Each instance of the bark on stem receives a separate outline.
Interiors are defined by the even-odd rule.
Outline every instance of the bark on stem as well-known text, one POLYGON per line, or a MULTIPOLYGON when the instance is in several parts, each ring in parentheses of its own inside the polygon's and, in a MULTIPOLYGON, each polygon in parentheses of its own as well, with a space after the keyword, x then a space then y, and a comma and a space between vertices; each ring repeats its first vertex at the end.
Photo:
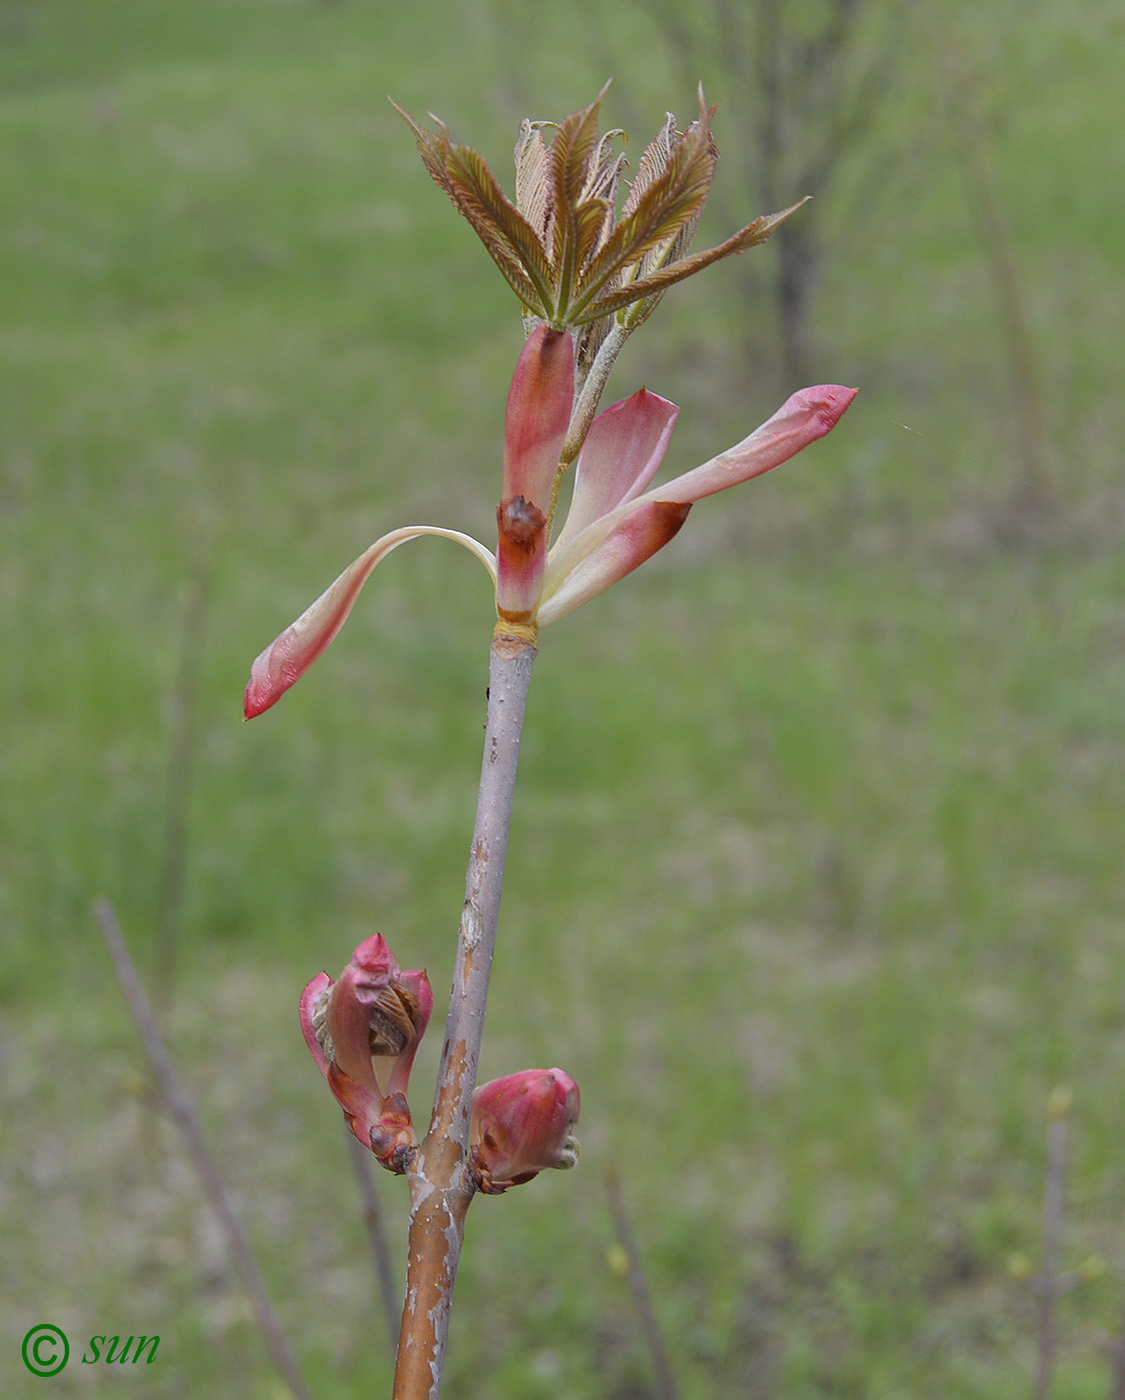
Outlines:
POLYGON ((465 1214, 474 1190, 466 1164, 472 1090, 475 1084, 498 919, 524 712, 536 648, 528 639, 497 632, 490 652, 490 684, 482 771, 445 1037, 430 1128, 410 1169, 411 1201, 407 1279, 394 1388, 394 1400, 437 1400, 465 1214))

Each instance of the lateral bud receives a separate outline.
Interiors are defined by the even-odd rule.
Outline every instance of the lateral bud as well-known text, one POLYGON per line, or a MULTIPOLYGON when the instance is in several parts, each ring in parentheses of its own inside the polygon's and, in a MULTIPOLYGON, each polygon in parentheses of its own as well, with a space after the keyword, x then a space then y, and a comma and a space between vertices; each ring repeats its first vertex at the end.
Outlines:
POLYGON ((473 1091, 469 1163, 475 1184, 484 1194, 500 1194, 511 1186, 526 1183, 544 1169, 568 1169, 576 1164, 580 1149, 572 1131, 579 1118, 580 1096, 576 1082, 565 1071, 556 1068, 526 1070, 485 1084, 473 1091))

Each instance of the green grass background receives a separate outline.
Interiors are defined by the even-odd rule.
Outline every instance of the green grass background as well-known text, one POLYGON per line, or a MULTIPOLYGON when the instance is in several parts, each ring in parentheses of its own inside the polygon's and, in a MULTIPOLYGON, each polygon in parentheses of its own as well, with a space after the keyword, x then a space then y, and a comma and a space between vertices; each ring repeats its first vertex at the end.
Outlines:
MULTIPOLYGON (((830 248, 816 320, 815 379, 860 385, 861 397, 832 437, 761 483, 705 503, 658 561, 544 636, 529 709, 483 1073, 560 1063, 583 1086, 582 1163, 471 1212, 445 1393, 477 1400, 652 1395, 651 1370, 627 1289, 607 1261, 606 1167, 619 1171, 684 1397, 1015 1397, 1030 1394, 1037 1311, 1008 1256, 1039 1253, 1047 1092, 1065 1082, 1075 1095, 1064 1264, 1098 1251, 1111 1268, 1063 1301, 1057 1397, 1105 1397, 1109 1374, 1096 1342, 1125 1312, 1125 957, 1122 940, 1125 663, 1121 355, 1125 250, 1119 190, 1125 135, 1112 117, 1125 27, 1112 4, 1001 0, 902 12, 889 96, 818 211, 830 248), (1030 542, 1010 527, 1017 476, 1003 339, 948 117, 953 62, 968 76, 1039 363, 1056 509, 1030 542)), ((0 1385, 5 1396, 121 1394, 275 1400, 279 1387, 177 1139, 146 1093, 144 1063, 89 912, 96 894, 112 897, 144 971, 153 969, 186 618, 194 728, 182 932, 168 1036, 318 1397, 387 1395, 390 1371, 337 1111, 302 1047, 294 1010, 300 987, 378 927, 406 966, 425 966, 445 1000, 475 795, 492 598, 477 563, 439 541, 415 543, 381 568, 336 647, 276 711, 243 727, 238 702, 252 656, 383 530, 418 519, 491 535, 504 398, 522 335, 511 294, 427 175, 385 96, 443 117, 504 176, 517 118, 565 115, 614 75, 605 118, 641 139, 692 105, 649 12, 420 0, 408 6, 280 0, 4 0, 0 5, 0 783, 0 1385), (18 1357, 24 1331, 47 1319, 71 1334, 160 1333, 159 1358, 142 1372, 71 1365, 53 1381, 28 1377, 18 1357)), ((645 383, 683 405, 668 469, 679 472, 741 436, 779 402, 771 321, 728 263, 673 291, 619 364, 611 395, 645 383)), ((436 1025, 414 1071, 414 1111, 424 1120, 440 1036, 436 1025)), ((726 101, 715 124, 721 150, 736 150, 748 114, 726 101)), ((386 1176, 377 1183, 400 1251, 406 1189, 386 1176)), ((720 162, 719 187, 737 205, 737 174, 720 162)))

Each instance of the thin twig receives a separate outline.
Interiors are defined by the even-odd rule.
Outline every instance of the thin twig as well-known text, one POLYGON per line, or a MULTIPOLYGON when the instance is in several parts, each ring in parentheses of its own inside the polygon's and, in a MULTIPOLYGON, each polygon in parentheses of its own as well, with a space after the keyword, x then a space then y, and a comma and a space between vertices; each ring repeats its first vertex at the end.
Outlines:
POLYGON ((346 1135, 350 1158, 354 1169, 361 1198, 362 1216, 381 1306, 387 1323, 392 1354, 398 1342, 401 1295, 394 1282, 394 1272, 383 1229, 382 1213, 372 1167, 374 1158, 358 1141, 351 1132, 347 1130, 346 1135))
POLYGON ((296 1361, 273 1308, 247 1238, 214 1161, 207 1148, 193 1106, 175 1070, 112 907, 108 900, 100 899, 94 903, 94 913, 113 962, 117 978, 159 1084, 164 1101, 181 1130, 199 1180, 226 1237, 228 1249, 248 1291, 259 1324, 272 1357, 296 1400, 311 1400, 296 1361))
POLYGON ((606 1186, 611 1218, 616 1236, 628 1262, 627 1279, 638 1313, 652 1359, 659 1400, 678 1400, 679 1392, 678 1385, 651 1295, 639 1250, 631 1228, 617 1172, 610 1170, 606 1172, 606 1186))
POLYGON ((412 1206, 408 1250, 408 1270, 394 1390, 395 1400, 438 1400, 453 1293, 463 1234, 464 1217, 474 1190, 466 1163, 471 1110, 498 919, 526 699, 536 650, 528 639, 497 635, 491 646, 487 719, 481 778, 445 1037, 430 1128, 415 1157, 410 1173, 412 1206))
POLYGON ((1125 1313, 1122 1317, 1120 1338, 1109 1342, 1107 1348, 1110 1357, 1111 1371, 1111 1387, 1108 1400, 1125 1400, 1125 1313))
POLYGON ((1065 1200, 1068 1125, 1070 1100, 1067 1091, 1056 1090, 1050 1099, 1043 1226, 1043 1255, 1039 1283, 1041 1295, 1037 1370, 1034 1393, 1035 1400, 1047 1400, 1052 1384, 1057 1337, 1057 1300, 1067 1283, 1059 1275, 1062 1229, 1065 1200))

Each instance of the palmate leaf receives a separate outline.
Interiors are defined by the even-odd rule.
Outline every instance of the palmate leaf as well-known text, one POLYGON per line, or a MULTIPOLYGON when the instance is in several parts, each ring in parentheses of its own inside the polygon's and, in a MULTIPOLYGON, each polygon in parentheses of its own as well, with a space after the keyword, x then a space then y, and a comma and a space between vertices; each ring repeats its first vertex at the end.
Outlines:
POLYGON ((485 232, 510 251, 536 290, 545 308, 552 303, 552 276, 546 253, 533 226, 507 197, 482 156, 471 147, 454 145, 451 149, 447 166, 448 177, 456 192, 461 210, 488 247, 485 232))
POLYGON ((467 219, 501 272, 522 302, 537 314, 547 317, 552 313, 551 277, 546 254, 533 228, 505 194, 481 155, 471 148, 452 144, 445 124, 430 113, 438 128, 435 133, 422 128, 404 109, 392 101, 395 108, 413 130, 422 159, 435 182, 443 188, 460 213, 467 219))
POLYGON ((430 112, 431 119, 437 123, 438 131, 432 132, 420 126, 406 111, 391 99, 391 103, 411 128, 415 136, 422 160, 435 182, 444 189, 457 208, 461 207, 449 179, 447 171, 448 156, 451 146, 447 126, 430 112))
POLYGON ((588 268, 583 279, 588 293, 577 302, 577 309, 583 310, 590 292, 594 293, 619 271, 636 262, 648 251, 665 243, 699 215, 707 198, 717 159, 708 129, 694 122, 683 138, 673 149, 665 168, 645 189, 632 212, 623 216, 601 251, 588 268))
POLYGON ((681 259, 648 275, 601 294, 588 305, 576 310, 572 317, 573 324, 581 325, 619 310, 632 303, 664 291, 670 286, 721 259, 765 242, 775 229, 801 207, 811 197, 806 197, 788 208, 775 214, 761 216, 716 247, 681 259))
POLYGON ((568 306, 581 261, 579 250, 581 235, 576 217, 588 179, 590 163, 598 146, 597 117, 604 89, 590 106, 565 118, 559 125, 549 150, 549 167, 554 202, 553 243, 551 259, 559 313, 564 312, 568 306))
POLYGON ((606 199, 616 208, 618 186, 622 171, 627 165, 627 158, 623 152, 614 158, 611 145, 619 138, 626 139, 626 132, 619 128, 606 133, 601 137, 591 164, 588 179, 582 193, 582 199, 599 198, 606 199))
POLYGON ((547 148, 542 136, 542 124, 525 118, 521 124, 515 151, 516 182, 515 187, 517 207, 522 210, 544 245, 548 246, 554 210, 554 198, 550 175, 550 161, 547 148))
POLYGON ((597 122, 600 105, 608 88, 608 83, 588 107, 565 118, 558 126, 550 147, 551 170, 557 198, 573 206, 578 203, 587 187, 591 163, 596 151, 600 151, 597 122))
POLYGON ((513 253, 509 244, 503 239, 497 236, 494 230, 487 226, 477 224, 470 219, 476 233, 498 268, 523 305, 536 315, 548 320, 552 310, 550 301, 545 301, 526 273, 524 265, 513 253))
POLYGON ((667 113, 664 125, 642 154, 622 210, 622 220, 628 218, 634 211, 641 197, 668 163, 676 144, 682 137, 673 114, 667 113))
POLYGON ((607 199, 587 199, 575 210, 575 248, 578 268, 582 269, 597 252, 612 225, 614 206, 607 199))
POLYGON ((715 107, 707 107, 701 89, 699 117, 681 134, 672 113, 644 151, 619 217, 616 197, 626 157, 611 154, 617 131, 598 136, 597 120, 605 87, 592 104, 557 123, 523 121, 516 147, 516 202, 510 200, 480 154, 471 147, 452 144, 445 126, 436 117, 437 131, 424 131, 403 109, 393 104, 413 129, 426 168, 472 226, 523 305, 527 332, 542 321, 559 330, 584 327, 578 346, 579 363, 586 366, 609 333, 608 318, 632 305, 636 309, 618 322, 627 335, 649 316, 668 287, 726 256, 762 242, 800 205, 757 219, 709 252, 686 256, 707 199, 719 155, 710 130, 715 107), (549 145, 542 136, 547 125, 555 130, 549 145))

